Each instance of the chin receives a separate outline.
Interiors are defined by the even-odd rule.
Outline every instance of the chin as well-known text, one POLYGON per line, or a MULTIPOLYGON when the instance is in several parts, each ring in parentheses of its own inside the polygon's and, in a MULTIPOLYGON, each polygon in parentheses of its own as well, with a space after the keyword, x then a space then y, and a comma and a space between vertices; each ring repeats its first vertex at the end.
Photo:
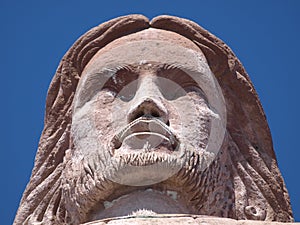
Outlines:
MULTIPOLYGON (((200 187, 203 182, 203 173, 205 173, 205 169, 215 156, 202 149, 180 142, 180 138, 176 138, 176 148, 167 149, 163 143, 154 148, 140 149, 133 149, 124 144, 117 149, 110 149, 111 154, 105 155, 107 164, 102 164, 103 160, 99 163, 99 156, 92 156, 84 158, 81 161, 75 160, 69 169, 77 170, 79 177, 75 178, 66 179, 68 196, 74 196, 68 200, 69 209, 77 208, 77 212, 73 215, 81 222, 87 222, 112 217, 127 216, 138 212, 144 209, 144 213, 173 214, 171 213, 184 214, 186 213, 195 214, 199 213, 199 202, 204 199, 198 196, 201 189, 203 192, 206 187, 200 187), (75 206, 80 204, 80 208, 75 206)), ((74 175, 74 170, 70 174, 74 175)))

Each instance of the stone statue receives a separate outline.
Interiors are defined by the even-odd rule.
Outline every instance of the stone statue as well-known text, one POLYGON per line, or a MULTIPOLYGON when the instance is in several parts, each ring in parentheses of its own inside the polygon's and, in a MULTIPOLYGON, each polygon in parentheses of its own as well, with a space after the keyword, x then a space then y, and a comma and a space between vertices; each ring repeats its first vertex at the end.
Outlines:
POLYGON ((227 45, 195 23, 188 20, 170 16, 159 16, 150 21, 142 15, 131 15, 113 19, 90 30, 77 41, 64 56, 50 85, 46 104, 45 123, 30 181, 23 195, 14 224, 80 224, 107 218, 131 215, 192 214, 245 220, 258 220, 292 222, 293 218, 287 191, 276 161, 269 129, 263 110, 253 86, 242 65, 227 45))

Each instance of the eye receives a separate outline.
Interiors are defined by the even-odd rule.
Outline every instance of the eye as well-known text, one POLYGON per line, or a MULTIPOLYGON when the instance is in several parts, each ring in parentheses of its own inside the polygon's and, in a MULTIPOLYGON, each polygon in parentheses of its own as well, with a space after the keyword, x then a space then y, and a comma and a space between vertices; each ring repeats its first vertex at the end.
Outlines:
POLYGON ((165 99, 169 100, 173 100, 178 98, 179 97, 184 95, 185 93, 184 89, 176 83, 173 81, 169 79, 167 79, 163 77, 159 77, 156 82, 162 95, 163 95, 165 99))
POLYGON ((181 97, 186 95, 186 91, 180 86, 176 84, 177 85, 175 85, 171 83, 170 83, 169 87, 173 86, 173 88, 166 89, 165 88, 163 92, 162 92, 164 97, 168 100, 175 100, 181 97))
POLYGON ((176 66, 178 65, 163 65, 163 66, 158 72, 159 80, 159 84, 160 90, 163 96, 168 100, 175 100, 179 98, 187 95, 192 96, 197 96, 203 99, 207 102, 207 99, 204 93, 197 83, 189 74, 185 72, 181 69, 176 66))
POLYGON ((122 69, 121 69, 114 74, 114 75, 109 78, 103 87, 102 90, 108 90, 112 93, 113 93, 114 98, 118 98, 126 102, 130 101, 135 95, 137 87, 137 74, 132 72, 127 67, 122 69))
POLYGON ((117 95, 116 97, 120 98, 122 101, 127 102, 128 102, 133 99, 137 90, 137 82, 138 84, 137 80, 135 80, 131 82, 130 83, 125 85, 122 89, 117 95))
POLYGON ((168 98, 168 100, 175 100, 179 98, 187 95, 190 96, 195 96, 199 97, 203 99, 207 102, 207 99, 204 93, 201 88, 193 84, 189 84, 187 85, 183 85, 176 89, 171 95, 167 96, 168 98))
POLYGON ((204 97, 205 97, 205 95, 201 88, 197 86, 193 85, 186 85, 188 86, 184 86, 183 89, 184 89, 186 93, 195 93, 204 97))
POLYGON ((205 101, 207 104, 208 102, 208 100, 202 89, 200 87, 193 85, 189 85, 184 87, 183 88, 187 94, 187 95, 191 96, 195 96, 199 97, 205 101))

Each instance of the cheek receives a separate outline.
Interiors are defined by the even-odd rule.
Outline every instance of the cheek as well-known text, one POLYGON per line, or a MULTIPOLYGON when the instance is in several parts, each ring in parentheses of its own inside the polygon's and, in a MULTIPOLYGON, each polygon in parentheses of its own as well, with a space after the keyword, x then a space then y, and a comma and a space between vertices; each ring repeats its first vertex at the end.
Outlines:
POLYGON ((91 118, 96 129, 97 130, 100 137, 109 135, 112 131, 113 125, 112 127, 113 121, 112 117, 113 101, 106 101, 108 100, 103 97, 105 96, 98 96, 96 100, 93 105, 94 105, 91 118))
POLYGON ((187 119, 184 122, 183 131, 183 135, 186 140, 195 147, 197 146, 198 147, 205 148, 208 142, 208 140, 210 132, 210 126, 211 122, 210 117, 207 112, 205 108, 204 109, 200 109, 195 111, 191 114, 187 115, 187 119))
MULTIPOLYGON (((80 112, 77 113, 79 114, 75 114, 73 118, 71 130, 71 134, 74 146, 75 151, 74 153, 75 158, 81 158, 82 155, 87 156, 93 153, 97 147, 98 143, 97 142, 96 135, 97 137, 97 132, 91 119, 91 115, 89 114, 84 115, 80 116, 80 112)), ((86 109, 88 113, 88 110, 86 109)))
POLYGON ((170 125, 175 124, 176 130, 179 136, 182 140, 191 144, 195 147, 205 148, 207 144, 210 132, 211 120, 210 111, 206 103, 202 98, 195 96, 186 96, 172 102, 176 109, 173 113, 173 121, 170 120, 170 125))

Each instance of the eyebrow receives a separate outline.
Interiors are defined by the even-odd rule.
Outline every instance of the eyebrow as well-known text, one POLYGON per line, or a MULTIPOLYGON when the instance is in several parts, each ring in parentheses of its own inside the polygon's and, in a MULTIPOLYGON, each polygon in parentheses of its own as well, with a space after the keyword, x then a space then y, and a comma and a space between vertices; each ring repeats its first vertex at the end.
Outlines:
POLYGON ((172 69, 181 69, 185 68, 185 67, 178 63, 171 63, 173 64, 164 63, 162 67, 162 69, 167 69, 165 70, 172 69))
MULTIPOLYGON (((107 78, 109 78, 114 75, 118 72, 122 70, 124 70, 131 71, 132 69, 130 64, 115 64, 113 65, 109 65, 102 68, 97 72, 90 74, 91 79, 93 79, 93 77, 101 75, 108 75, 107 78)), ((86 81, 90 80, 89 79, 88 77, 86 81)))
POLYGON ((100 89, 96 86, 104 86, 106 82, 110 79, 120 71, 125 69, 126 70, 130 71, 132 70, 131 65, 127 64, 113 64, 100 68, 97 72, 93 72, 89 74, 86 74, 87 76, 83 83, 79 86, 81 90, 80 89, 79 106, 82 106, 82 103, 90 100, 94 94, 95 91, 100 89))
POLYGON ((188 67, 178 63, 173 63, 175 64, 163 64, 160 71, 163 72, 170 70, 178 70, 185 74, 185 75, 189 77, 189 78, 194 80, 194 77, 189 74, 196 74, 194 73, 200 74, 204 74, 200 71, 199 71, 192 67, 188 67))
POLYGON ((196 69, 198 68, 196 68, 191 66, 185 65, 178 63, 163 63, 161 67, 160 68, 160 69, 165 70, 169 70, 176 69, 180 70, 185 73, 187 74, 192 73, 202 73, 196 69))
MULTIPOLYGON (((127 70, 129 72, 134 72, 134 70, 136 70, 139 65, 138 63, 133 64, 119 63, 121 64, 116 63, 115 64, 111 64, 102 68, 96 72, 89 75, 84 82, 85 84, 88 83, 94 83, 94 81, 98 81, 95 83, 98 83, 103 78, 107 80, 116 75, 119 71, 123 70, 127 70)), ((176 69, 180 70, 188 75, 188 74, 193 73, 202 73, 199 71, 194 67, 189 66, 180 64, 180 63, 160 63, 156 66, 158 66, 158 70, 169 70, 176 69)), ((152 64, 151 62, 148 63, 152 64)))

